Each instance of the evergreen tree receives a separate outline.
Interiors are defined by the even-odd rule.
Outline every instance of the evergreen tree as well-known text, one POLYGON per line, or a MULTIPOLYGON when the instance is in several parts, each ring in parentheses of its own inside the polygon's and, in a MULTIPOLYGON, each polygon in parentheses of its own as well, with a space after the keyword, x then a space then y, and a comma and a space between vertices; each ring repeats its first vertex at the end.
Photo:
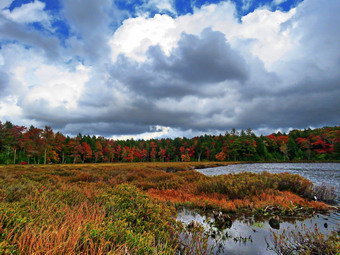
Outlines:
POLYGON ((290 160, 296 159, 298 156, 298 152, 299 148, 295 141, 294 141, 293 137, 290 136, 288 142, 287 147, 288 145, 288 155, 290 160))

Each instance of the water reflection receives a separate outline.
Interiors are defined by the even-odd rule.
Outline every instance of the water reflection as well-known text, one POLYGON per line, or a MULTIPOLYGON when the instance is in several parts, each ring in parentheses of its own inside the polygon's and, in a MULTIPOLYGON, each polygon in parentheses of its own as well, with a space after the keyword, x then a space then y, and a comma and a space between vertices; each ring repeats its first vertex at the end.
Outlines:
POLYGON ((203 227, 205 232, 209 237, 209 245, 214 254, 249 255, 270 255, 275 253, 271 250, 272 240, 272 233, 281 233, 285 230, 294 230, 298 226, 306 229, 310 229, 316 226, 322 233, 326 234, 331 232, 340 230, 340 225, 331 223, 329 219, 335 217, 331 214, 327 216, 319 214, 307 219, 288 217, 290 218, 283 218, 273 217, 269 218, 244 216, 244 218, 234 219, 227 215, 217 212, 205 214, 184 208, 178 212, 178 219, 187 225, 200 223, 203 227))

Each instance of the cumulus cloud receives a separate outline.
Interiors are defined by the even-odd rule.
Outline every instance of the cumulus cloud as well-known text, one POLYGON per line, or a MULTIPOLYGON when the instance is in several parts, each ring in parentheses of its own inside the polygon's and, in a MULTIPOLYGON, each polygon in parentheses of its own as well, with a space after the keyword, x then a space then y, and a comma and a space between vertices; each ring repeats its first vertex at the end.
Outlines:
POLYGON ((36 1, 24 4, 11 10, 5 7, 9 7, 12 1, 5 1, 1 7, 0 5, 0 42, 5 43, 2 41, 7 40, 11 41, 15 44, 21 44, 27 47, 32 47, 36 50, 44 53, 46 57, 51 59, 60 57, 60 42, 55 36, 45 33, 44 29, 52 34, 53 30, 51 23, 54 17, 45 11, 45 3, 35 0, 36 1), (35 29, 31 26, 33 23, 42 26, 40 31, 35 29))
MULTIPOLYGON (((207 29, 199 36, 183 34, 178 43, 178 47, 172 50, 169 56, 165 55, 159 46, 150 47, 147 54, 149 59, 146 62, 138 63, 123 56, 119 60, 112 68, 112 75, 132 90, 147 97, 163 98, 170 97, 182 97, 186 95, 198 95, 207 96, 206 88, 209 87, 209 96, 213 86, 224 81, 238 81, 242 82, 247 79, 248 72, 246 64, 244 60, 237 51, 233 50, 225 39, 224 35, 219 32, 215 32, 207 29)), ((216 91, 217 95, 221 91, 216 91)))
MULTIPOLYGON (((117 30, 111 26, 116 10, 111 1, 105 1, 100 5, 94 0, 64 1, 62 6, 61 15, 72 31, 63 46, 54 36, 47 36, 40 31, 28 30, 24 22, 0 15, 0 37, 8 40, 2 42, 0 68, 0 120, 6 120, 10 112, 15 123, 34 123, 41 126, 47 124, 69 134, 77 133, 103 135, 108 137, 125 138, 135 135, 139 138, 163 137, 181 135, 190 136, 207 132, 216 133, 233 128, 252 128, 259 131, 339 124, 340 98, 340 55, 338 43, 340 39, 338 11, 340 7, 339 1, 331 0, 324 4, 317 0, 306 0, 288 12, 272 11, 263 7, 239 19, 236 15, 236 8, 232 2, 207 5, 195 9, 193 14, 173 17, 164 14, 151 17, 136 17, 125 20, 117 30)), ((158 9, 173 7, 171 1, 159 2, 158 9)), ((151 6, 157 2, 147 1, 151 6)))

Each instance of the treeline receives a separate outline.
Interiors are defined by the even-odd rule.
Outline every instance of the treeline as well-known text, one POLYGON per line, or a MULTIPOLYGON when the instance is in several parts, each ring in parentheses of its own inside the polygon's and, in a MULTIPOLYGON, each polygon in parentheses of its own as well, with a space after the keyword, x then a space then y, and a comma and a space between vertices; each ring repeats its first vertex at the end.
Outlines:
POLYGON ((32 126, 28 128, 21 126, 15 125, 8 121, 4 123, 0 122, 0 164, 23 164, 74 163, 124 162, 176 161, 234 161, 307 160, 333 160, 340 159, 340 127, 328 127, 315 129, 293 130, 287 134, 279 132, 265 136, 256 136, 251 129, 238 131, 234 129, 222 135, 207 135, 191 138, 160 139, 142 140, 114 140, 101 137, 85 135, 80 134, 75 137, 66 136, 59 132, 54 132, 49 126, 42 129, 32 126))

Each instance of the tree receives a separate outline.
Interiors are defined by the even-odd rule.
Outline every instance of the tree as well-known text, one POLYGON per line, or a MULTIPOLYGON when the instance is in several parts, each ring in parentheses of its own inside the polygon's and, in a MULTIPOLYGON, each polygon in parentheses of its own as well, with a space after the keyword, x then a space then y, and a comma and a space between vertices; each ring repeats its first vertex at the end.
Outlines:
POLYGON ((222 150, 220 153, 216 154, 215 158, 220 161, 224 161, 226 159, 226 155, 222 150))
POLYGON ((103 155, 103 147, 100 141, 98 139, 95 143, 95 153, 94 151, 95 159, 95 163, 99 162, 97 161, 100 160, 101 162, 103 155))
MULTIPOLYGON (((54 148, 56 152, 60 155, 61 155, 61 162, 62 164, 65 163, 65 158, 66 148, 65 144, 66 138, 62 133, 58 132, 55 135, 55 141, 54 148)), ((58 158, 60 158, 59 156, 58 158)))
POLYGON ((166 153, 166 149, 162 148, 160 148, 159 153, 160 159, 163 163, 165 161, 166 153))
POLYGON ((310 160, 311 154, 311 145, 310 141, 306 138, 299 137, 299 138, 296 139, 296 140, 299 145, 301 149, 305 151, 305 155, 306 155, 308 160, 310 160))
POLYGON ((41 154, 42 142, 41 133, 42 135, 42 129, 36 128, 32 125, 27 132, 24 135, 23 140, 24 138, 23 145, 26 152, 27 158, 28 163, 30 163, 30 160, 32 157, 35 163, 39 163, 39 158, 41 154))
POLYGON ((156 161, 157 149, 157 144, 153 141, 151 141, 150 144, 151 151, 150 152, 150 160, 152 161, 156 161))
POLYGON ((268 151, 264 142, 263 143, 263 138, 262 136, 256 139, 256 150, 257 154, 260 158, 260 159, 264 160, 268 159, 268 151))
MULTIPOLYGON (((54 133, 51 127, 47 126, 45 126, 45 128, 42 133, 42 142, 44 153, 44 164, 48 163, 46 162, 52 160, 50 159, 47 160, 47 155, 50 150, 53 150, 54 144, 54 133)), ((51 153, 50 154, 54 160, 57 160, 55 151, 54 151, 51 153)))
POLYGON ((83 142, 82 144, 82 148, 81 155, 82 153, 82 158, 83 164, 88 158, 89 160, 92 156, 92 150, 89 144, 85 142, 83 142))
POLYGON ((289 138, 287 146, 288 151, 288 155, 290 159, 294 159, 298 157, 298 150, 299 150, 298 146, 294 140, 292 136, 289 136, 289 138))

